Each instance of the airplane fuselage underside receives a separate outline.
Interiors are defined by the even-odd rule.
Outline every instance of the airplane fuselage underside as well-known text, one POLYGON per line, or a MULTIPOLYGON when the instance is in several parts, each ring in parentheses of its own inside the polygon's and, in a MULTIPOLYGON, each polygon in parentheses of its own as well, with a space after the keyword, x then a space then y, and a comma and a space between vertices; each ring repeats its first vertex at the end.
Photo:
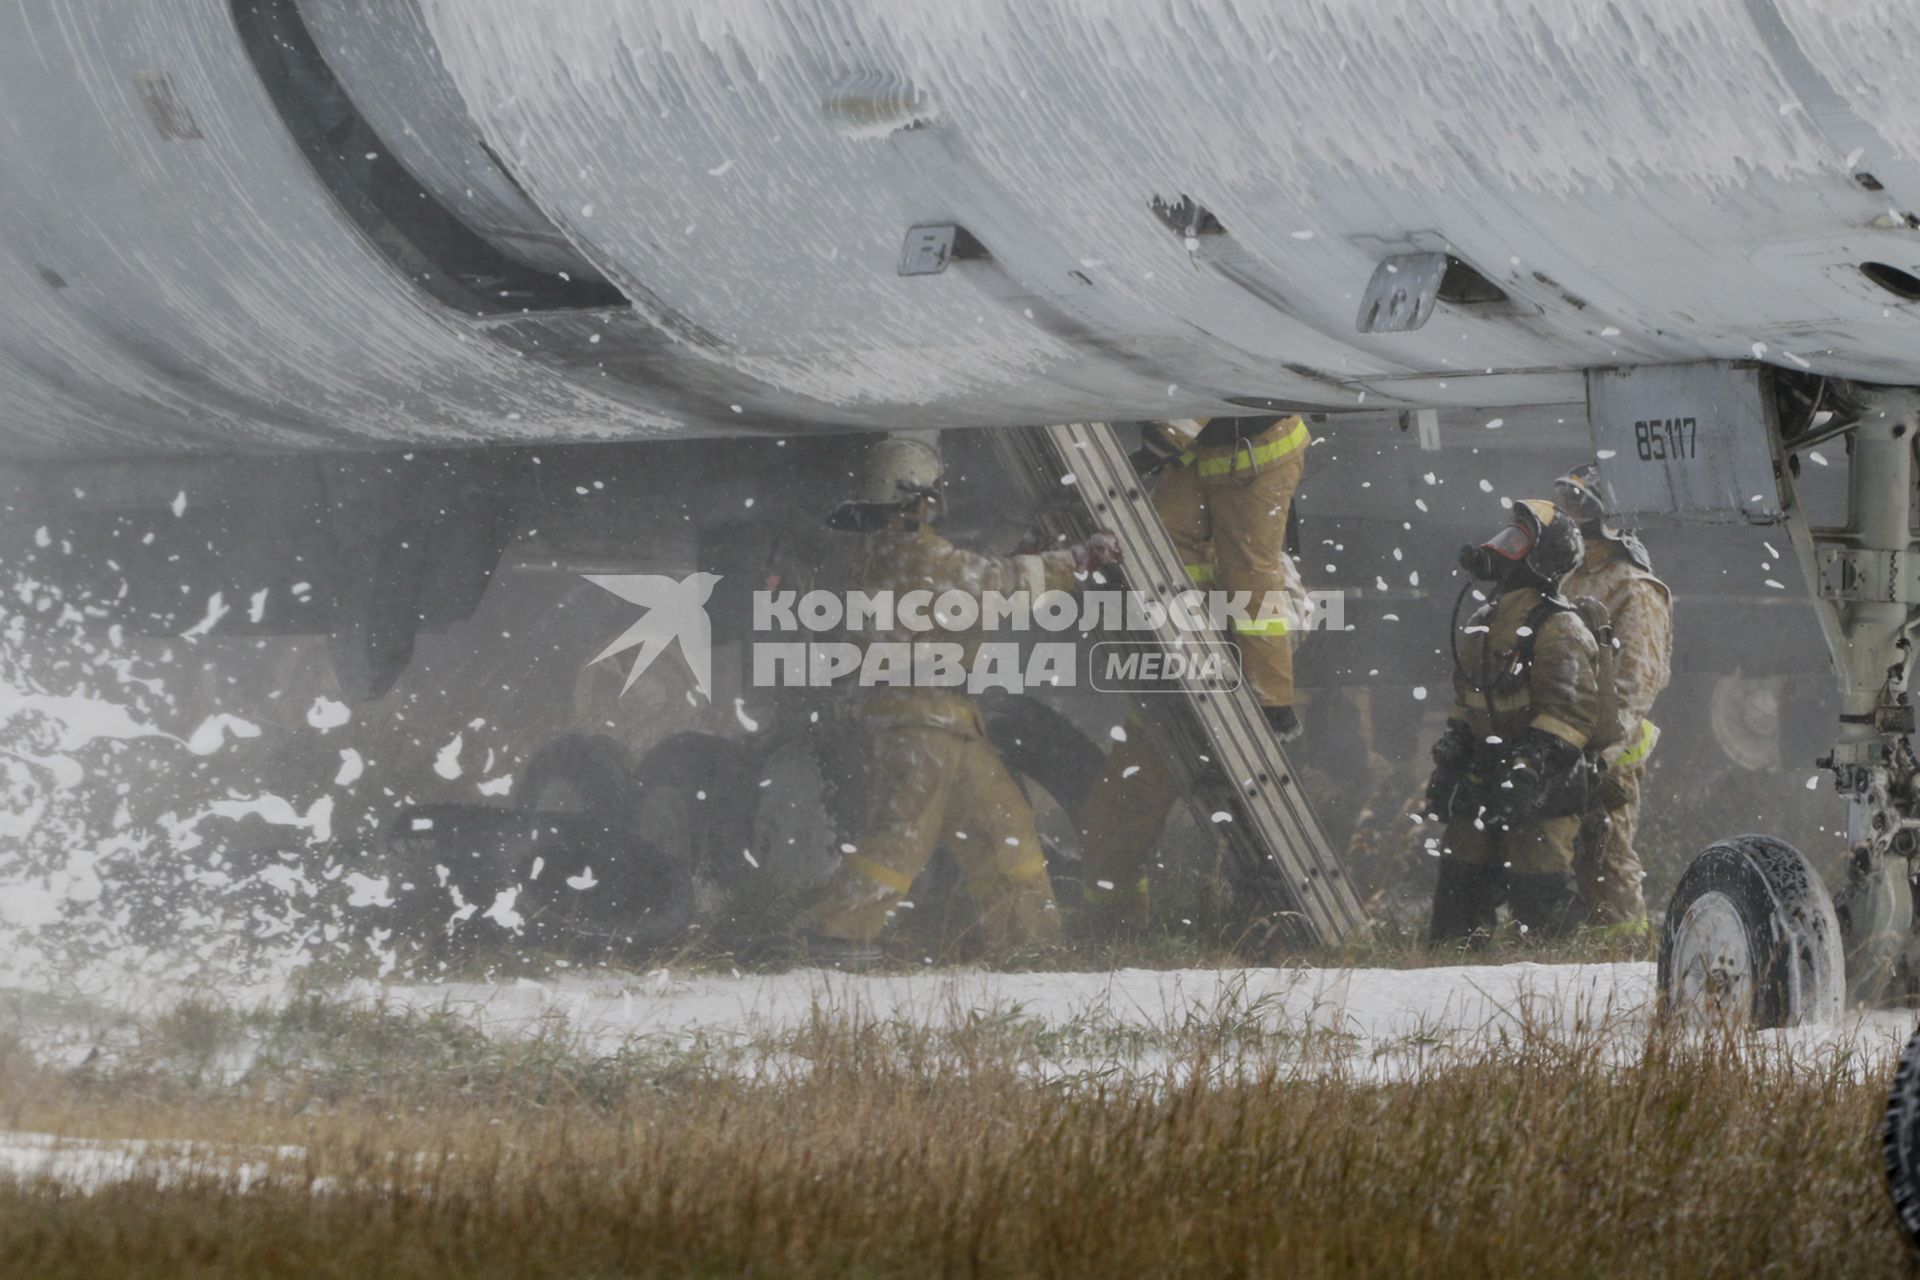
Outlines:
POLYGON ((1471 8, 1398 0, 1315 6, 1227 0, 945 3, 893 0, 386 0, 35 0, 0 15, 0 451, 18 457, 646 438, 686 434, 1017 424, 1365 405, 1491 406, 1579 401, 1582 367, 1738 358, 1885 384, 1915 381, 1920 257, 1920 111, 1911 99, 1920 23, 1894 5, 1803 0, 1515 0, 1471 8), (1364 333, 1363 298, 1385 262, 1438 253, 1462 265, 1419 328, 1364 333))

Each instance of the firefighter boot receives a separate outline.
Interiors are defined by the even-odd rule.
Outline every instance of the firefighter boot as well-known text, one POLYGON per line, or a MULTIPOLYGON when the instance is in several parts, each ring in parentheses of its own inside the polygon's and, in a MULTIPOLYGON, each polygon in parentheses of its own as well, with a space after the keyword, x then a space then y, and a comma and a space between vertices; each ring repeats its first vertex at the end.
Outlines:
POLYGON ((1548 938, 1564 937, 1574 931, 1586 919, 1587 907, 1581 896, 1577 877, 1569 872, 1546 872, 1524 873, 1515 872, 1509 875, 1508 901, 1514 917, 1533 935, 1548 938))
POLYGON ((1496 909, 1500 900, 1504 871, 1499 867, 1467 861, 1454 856, 1443 856, 1440 862, 1439 879, 1435 889, 1429 944, 1438 946, 1470 941, 1477 946, 1486 945, 1497 924, 1496 909))

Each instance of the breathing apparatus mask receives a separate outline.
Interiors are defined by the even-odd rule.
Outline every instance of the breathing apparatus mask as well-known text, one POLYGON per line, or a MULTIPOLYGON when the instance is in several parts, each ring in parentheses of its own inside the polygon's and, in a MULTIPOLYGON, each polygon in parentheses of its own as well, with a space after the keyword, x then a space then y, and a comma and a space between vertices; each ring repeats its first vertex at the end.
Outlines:
POLYGON ((1467 545, 1459 552, 1459 563, 1472 579, 1502 583, 1523 568, 1549 584, 1557 583, 1578 561, 1581 553, 1581 537, 1570 518, 1559 511, 1553 503, 1540 499, 1529 499, 1513 503, 1513 521, 1484 543, 1467 545))

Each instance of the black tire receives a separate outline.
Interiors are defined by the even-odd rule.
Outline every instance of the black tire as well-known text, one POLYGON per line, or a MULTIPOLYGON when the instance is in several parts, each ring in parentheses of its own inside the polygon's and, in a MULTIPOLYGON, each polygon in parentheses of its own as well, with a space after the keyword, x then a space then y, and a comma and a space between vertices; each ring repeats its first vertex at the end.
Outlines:
POLYGON ((1673 894, 1661 928, 1657 986, 1663 1007, 1680 1014, 1707 1014, 1770 1029, 1838 1019, 1845 1006, 1844 960, 1838 923, 1826 889, 1804 856, 1791 846, 1768 836, 1750 835, 1715 843, 1687 868, 1673 894))
POLYGON ((517 907, 528 936, 584 957, 623 958, 652 952, 677 940, 694 920, 696 900, 692 878, 686 869, 624 826, 612 826, 592 815, 549 814, 531 816, 538 828, 532 852, 541 859, 540 876, 532 877, 530 860, 523 868, 517 907))
POLYGON ((747 870, 790 889, 826 881, 839 861, 838 845, 858 835, 866 816, 863 806, 867 765, 864 736, 857 723, 836 719, 806 725, 803 732, 781 739, 755 755, 751 849, 756 863, 747 870))
POLYGON ((515 801, 521 812, 540 813, 570 812, 590 814, 610 822, 630 820, 635 806, 637 785, 635 765, 625 747, 613 739, 600 735, 570 733, 551 739, 537 750, 525 770, 515 801))
POLYGON ((639 954, 677 939, 691 921, 695 902, 689 874, 625 827, 594 814, 577 812, 529 812, 475 805, 438 805, 409 808, 396 817, 384 839, 388 864, 399 873, 395 880, 395 929, 409 936, 439 939, 456 949, 476 943, 503 942, 556 948, 578 956, 639 954), (499 896, 511 893, 512 927, 488 916, 499 896))
POLYGON ((1890 1085, 1882 1129, 1882 1138, 1888 1188, 1898 1220, 1912 1242, 1920 1245, 1920 1030, 1916 1030, 1902 1052, 1897 1070, 1890 1085))
POLYGON ((708 733, 686 731, 667 737, 648 751, 635 773, 637 831, 667 857, 685 866, 689 873, 724 882, 753 869, 746 855, 751 850, 758 793, 752 755, 743 745, 708 733))
POLYGON ((1848 976, 1848 1002, 1851 1007, 1909 1008, 1916 988, 1907 953, 1913 930, 1913 888, 1906 859, 1895 857, 1885 859, 1871 874, 1850 861, 1846 885, 1835 900, 1835 912, 1840 923, 1848 976))
MULTIPOLYGON (((538 820, 542 876, 522 889, 531 933, 567 942, 571 949, 610 954, 632 954, 654 949, 676 939, 693 920, 695 901, 690 871, 640 834, 641 778, 626 746, 605 735, 568 733, 544 743, 527 766, 517 798, 518 809, 538 820), (591 880, 585 889, 573 885, 591 880)), ((525 876, 531 863, 517 869, 525 876)))

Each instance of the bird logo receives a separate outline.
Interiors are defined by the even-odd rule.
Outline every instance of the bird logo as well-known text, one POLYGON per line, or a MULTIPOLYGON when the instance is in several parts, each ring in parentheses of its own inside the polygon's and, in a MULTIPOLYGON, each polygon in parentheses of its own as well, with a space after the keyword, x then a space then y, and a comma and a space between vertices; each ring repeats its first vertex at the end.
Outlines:
POLYGON ((586 580, 645 610, 641 617, 591 661, 596 663, 631 649, 638 650, 621 691, 625 693, 667 648, 678 640, 683 658, 701 695, 711 698, 711 624, 705 606, 722 576, 698 571, 680 579, 659 575, 583 575, 586 580))

